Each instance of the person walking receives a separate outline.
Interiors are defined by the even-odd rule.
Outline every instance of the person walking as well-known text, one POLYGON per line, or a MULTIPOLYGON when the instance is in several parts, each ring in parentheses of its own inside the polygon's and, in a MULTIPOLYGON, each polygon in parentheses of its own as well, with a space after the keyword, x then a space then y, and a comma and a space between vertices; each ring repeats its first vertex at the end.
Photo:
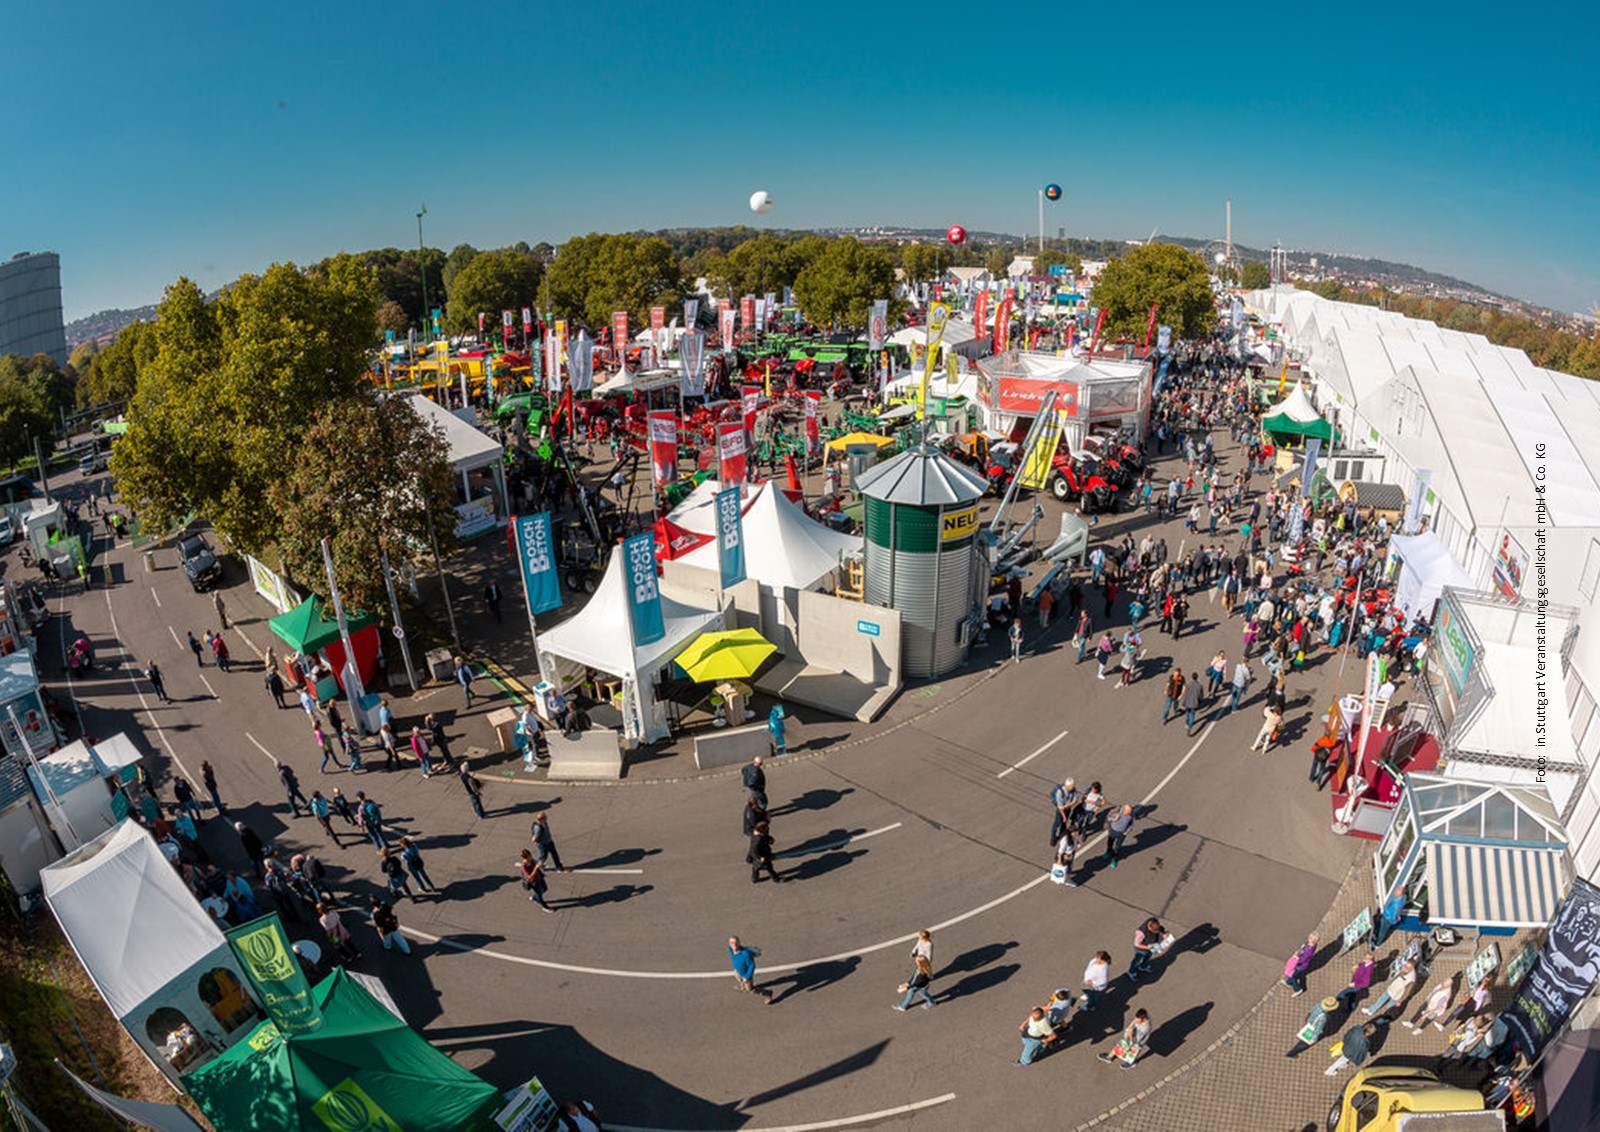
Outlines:
POLYGON ((430 777, 431 765, 428 740, 423 734, 420 726, 413 726, 409 741, 410 747, 421 768, 421 776, 425 778, 430 777))
POLYGON ((1141 1007, 1135 1011, 1133 1018, 1111 1050, 1096 1055, 1102 1062, 1118 1064, 1122 1069, 1130 1069, 1147 1051, 1153 1024, 1147 1011, 1141 1007))
POLYGON ((1175 710, 1180 710, 1183 702, 1186 680, 1180 667, 1175 667, 1173 671, 1169 676, 1165 688, 1162 722, 1164 726, 1170 719, 1175 710))
POLYGON ((1224 714, 1231 715, 1238 707, 1245 692, 1253 677, 1252 669, 1246 660, 1240 659, 1235 666, 1230 687, 1230 698, 1228 706, 1224 714))
POLYGON ((345 764, 340 762, 326 733, 320 723, 312 726, 313 737, 321 755, 319 773, 326 774, 329 761, 331 760, 336 768, 344 769, 345 764))
POLYGON ((1013 618, 1008 633, 1012 659, 1014 663, 1020 664, 1022 644, 1024 636, 1020 618, 1013 618))
POLYGON ((378 896, 373 896, 371 904, 371 921, 385 951, 397 948, 402 954, 411 955, 411 946, 401 932, 397 915, 392 905, 378 896))
POLYGON ((763 867, 774 882, 780 882, 784 879, 776 873, 773 858, 773 840, 768 822, 763 820, 755 824, 750 835, 746 859, 751 869, 751 884, 757 883, 760 878, 760 873, 763 867))
POLYGON ((235 821, 234 828, 244 850, 250 859, 258 877, 263 876, 266 851, 264 843, 255 831, 240 821, 235 821))
POLYGON ((742 832, 747 838, 752 835, 757 824, 769 821, 769 814, 755 795, 747 796, 746 805, 742 813, 742 832))
POLYGON ((458 776, 467 795, 475 815, 480 819, 486 817, 482 802, 482 783, 470 770, 469 765, 464 759, 459 767, 458 776))
POLYGON ((917 934, 911 954, 913 960, 919 957, 926 959, 931 966, 934 955, 934 946, 930 929, 920 929, 917 934))
POLYGON ((1324 1072, 1325 1076, 1334 1076, 1347 1066, 1359 1068, 1371 1053, 1371 1042, 1378 1030, 1377 1023, 1365 1022, 1351 1027, 1344 1035, 1342 1040, 1340 1054, 1324 1072))
POLYGON ((171 699, 166 691, 162 674, 156 661, 152 658, 148 661, 145 673, 146 678, 159 699, 163 703, 170 703, 171 699))
POLYGON ((1334 1020, 1340 1009, 1339 999, 1333 995, 1319 1001, 1312 1007, 1301 1029, 1297 1034, 1295 1043, 1284 1055, 1291 1060, 1309 1049, 1319 1042, 1329 1026, 1334 1024, 1334 1020))
POLYGON ((337 910, 328 903, 318 902, 315 906, 319 924, 323 929, 328 942, 343 962, 352 962, 360 958, 361 953, 355 945, 348 929, 344 926, 337 910))
POLYGON ((226 673, 230 672, 230 665, 231 655, 227 646, 220 633, 211 635, 210 641, 216 665, 220 672, 226 673))
POLYGON ((1353 1009, 1370 987, 1375 968, 1376 956, 1375 951, 1369 950, 1353 970, 1348 985, 1336 995, 1342 1008, 1348 1010, 1353 1009))
POLYGON ((209 794, 213 804, 220 815, 226 815, 227 808, 220 798, 214 770, 208 760, 203 760, 201 766, 201 774, 202 784, 209 794))
POLYGON ((1068 887, 1077 887, 1077 882, 1072 879, 1071 872, 1077 852, 1081 844, 1083 836, 1081 825, 1075 822, 1065 827, 1061 836, 1056 845, 1052 880, 1059 874, 1059 883, 1068 887))
POLYGON ((330 802, 334 812, 344 820, 346 824, 361 830, 361 824, 348 799, 339 788, 335 787, 332 792, 330 802))
POLYGON ((736 981, 737 989, 743 992, 752 993, 762 996, 770 1006, 774 996, 769 988, 757 986, 755 982, 756 970, 756 961, 761 955, 760 949, 752 945, 743 944, 738 936, 730 936, 727 945, 731 965, 736 981))
POLYGON ((381 808, 376 801, 366 796, 364 792, 357 791, 356 811, 358 824, 372 842, 375 847, 380 850, 387 848, 387 841, 382 829, 382 817, 381 808))
POLYGON ((416 897, 410 888, 405 869, 399 854, 393 849, 388 847, 378 850, 381 870, 384 874, 387 887, 392 898, 396 900, 403 894, 412 901, 416 902, 416 897))
POLYGON ((331 824, 331 805, 319 790, 314 790, 312 794, 309 809, 328 836, 338 846, 342 845, 331 824))
POLYGON ((524 847, 519 852, 519 871, 523 887, 529 894, 529 900, 536 903, 543 911, 554 914, 555 910, 549 906, 545 899, 547 885, 542 864, 535 860, 530 850, 524 847))
POLYGON ((361 745, 356 733, 348 724, 342 728, 341 737, 341 744, 351 772, 360 774, 364 771, 361 745))
POLYGON ((1097 658, 1098 662, 1097 675, 1098 679, 1104 680, 1107 665, 1115 652, 1116 647, 1111 634, 1109 630, 1104 630, 1097 646, 1097 658))
POLYGON ((485 604, 492 614, 497 624, 501 623, 502 619, 501 612, 501 592, 496 579, 490 578, 483 591, 483 597, 485 604))
POLYGON ((922 1000, 922 1009, 931 1009, 936 1005, 928 990, 933 974, 930 962, 921 955, 915 955, 914 960, 914 971, 907 981, 900 984, 898 990, 904 994, 903 1000, 892 1008, 902 1013, 907 1011, 919 996, 922 1000))
POLYGON ((432 750, 437 752, 442 761, 450 768, 454 769, 455 762, 449 749, 448 740, 443 723, 439 720, 435 714, 430 712, 424 718, 423 726, 432 750))
POLYGON ((1319 941, 1318 933, 1313 932, 1308 936, 1306 941, 1286 963, 1284 983, 1292 990, 1292 996, 1298 996, 1304 993, 1306 988, 1306 977, 1316 953, 1319 941))
POLYGON ((420 851, 409 837, 403 836, 399 839, 399 856, 411 876, 423 890, 430 893, 438 891, 427 874, 424 861, 420 851))
POLYGON ((1284 712, 1276 703, 1268 702, 1263 709, 1263 723, 1249 749, 1253 751, 1259 750, 1264 754, 1268 752, 1278 737, 1284 718, 1284 712))
POLYGON ((1076 663, 1081 663, 1085 658, 1089 646, 1092 629, 1092 623, 1087 609, 1083 608, 1078 611, 1073 641, 1076 651, 1076 663))
POLYGON ((475 675, 470 664, 468 664, 462 656, 455 656, 454 661, 454 677, 456 681, 463 689, 467 711, 472 708, 474 697, 472 683, 475 675))
POLYGON ((1227 675, 1227 658, 1225 650, 1218 650, 1207 670, 1207 678, 1206 697, 1211 700, 1216 697, 1227 675))
POLYGON ((397 741, 390 721, 384 721, 380 726, 378 738, 385 755, 385 771, 393 771, 399 764, 397 741))
POLYGON ((179 777, 174 780, 173 787, 177 810, 181 812, 188 812, 198 821, 204 821, 204 816, 200 805, 194 794, 192 785, 185 778, 179 777))
POLYGON ((766 778, 763 768, 763 757, 757 754, 741 771, 741 780, 749 795, 758 798, 763 809, 767 808, 766 785, 766 778))
POLYGON ((1140 972, 1148 969, 1154 954, 1154 948, 1165 936, 1165 929, 1158 919, 1149 916, 1133 933, 1132 954, 1126 974, 1130 981, 1137 982, 1140 972))
POLYGON ((297 776, 291 767, 276 760, 277 772, 287 800, 291 806, 294 818, 300 816, 300 805, 304 804, 309 812, 309 801, 301 790, 297 776))
POLYGON ((1186 726, 1186 733, 1192 735, 1195 727, 1197 711, 1201 705, 1201 683, 1198 673, 1192 673, 1185 682, 1180 700, 1186 726))
POLYGON ((1363 1008, 1363 1013, 1369 1016, 1385 1014, 1391 1007, 1397 1015, 1402 1011, 1406 1001, 1414 990, 1417 976, 1415 964, 1410 960, 1406 960, 1402 965, 1401 969, 1390 981, 1382 995, 1370 1006, 1363 1008))
POLYGON ((1083 800, 1083 795, 1077 788, 1075 779, 1069 777, 1051 790, 1051 800, 1053 812, 1049 842, 1053 847, 1059 840, 1064 830, 1069 824, 1073 824, 1083 800))
POLYGON ((1085 968, 1082 983, 1084 993, 1079 1008, 1079 1013, 1095 1011, 1100 998, 1109 985, 1111 957, 1108 952, 1102 950, 1096 952, 1085 968))
POLYGON ((571 869, 564 866, 549 828, 547 815, 541 812, 534 817, 531 829, 531 839, 542 866, 548 859, 556 870, 565 873, 571 873, 571 869))
POLYGON ((335 698, 329 697, 324 709, 327 717, 329 733, 336 736, 344 731, 344 723, 335 698))
POLYGON ((281 710, 287 706, 284 701, 284 695, 286 690, 284 682, 279 672, 275 668, 267 670, 264 680, 264 685, 269 694, 273 699, 277 708, 281 710))
POLYGON ((1462 1001, 1442 1022, 1435 1022, 1436 1029, 1447 1030, 1457 1022, 1465 1022, 1480 1015, 1487 1006, 1492 993, 1493 977, 1492 973, 1482 977, 1472 990, 1462 1001))
POLYGON ((1018 1026, 1022 1044, 1022 1052, 1017 1063, 1025 1066, 1032 1064, 1057 1038, 1055 1030, 1051 1027, 1045 1010, 1041 1007, 1034 1007, 1018 1026))
POLYGON ((1126 837, 1134 823, 1135 817, 1132 805, 1123 804, 1108 823, 1106 851, 1102 859, 1108 862, 1113 869, 1117 867, 1126 837))
POLYGON ((186 630, 186 638, 187 644, 196 659, 197 667, 204 667, 203 651, 203 647, 200 641, 193 635, 192 630, 186 630))
POLYGON ((306 687, 302 687, 298 695, 300 706, 310 720, 314 723, 318 722, 320 718, 318 701, 312 691, 306 687))
POLYGON ((1431 1021, 1441 1030, 1445 1029, 1443 1020, 1449 1012, 1454 991, 1453 978, 1447 976, 1432 988, 1411 1019, 1401 1021, 1401 1025, 1408 1029, 1422 1029, 1431 1021))

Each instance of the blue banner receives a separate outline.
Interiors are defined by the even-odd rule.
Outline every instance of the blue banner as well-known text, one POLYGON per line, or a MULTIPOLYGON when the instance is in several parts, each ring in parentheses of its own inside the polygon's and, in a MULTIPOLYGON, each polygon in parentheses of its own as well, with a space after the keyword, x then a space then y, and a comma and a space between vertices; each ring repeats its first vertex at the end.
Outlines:
POLYGON ((1170 356, 1162 357, 1152 391, 1155 394, 1159 394, 1164 386, 1171 360, 1170 356))
POLYGON ((518 517, 515 521, 516 540, 528 608, 531 616, 559 608, 562 604, 559 574, 556 566, 550 516, 548 512, 518 517))
POLYGON ((653 531, 648 530, 625 540, 621 545, 629 599, 630 621, 635 645, 650 644, 665 637, 665 630, 658 583, 653 531))
POLYGON ((1312 495, 1313 481, 1317 468, 1321 444, 1321 438, 1313 437, 1308 439, 1305 452, 1304 465, 1301 478, 1301 491, 1303 495, 1312 495))
POLYGON ((725 589, 732 587, 746 578, 742 540, 742 517, 740 507, 740 487, 733 486, 716 494, 716 524, 720 569, 721 587, 725 589))
POLYGON ((1171 346, 1171 328, 1168 324, 1158 326, 1157 351, 1162 354, 1168 353, 1171 346))

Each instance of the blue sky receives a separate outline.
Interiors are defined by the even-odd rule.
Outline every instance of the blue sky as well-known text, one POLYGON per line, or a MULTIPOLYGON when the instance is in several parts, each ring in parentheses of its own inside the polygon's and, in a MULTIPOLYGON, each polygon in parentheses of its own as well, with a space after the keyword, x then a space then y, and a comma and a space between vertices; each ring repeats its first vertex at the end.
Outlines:
POLYGON ((1591 65, 1593 17, 1580 10, 1455 7, 1434 16, 1397 3, 1328 6, 865 4, 428 3, 85 3, 10 5, 2 20, 13 68, 0 119, 12 170, 0 179, 0 257, 22 249, 60 251, 67 316, 152 301, 181 273, 211 288, 277 260, 311 261, 337 250, 415 244, 417 205, 426 200, 429 245, 558 241, 578 232, 747 222, 750 191, 772 191, 775 226, 897 224, 1024 232, 1035 230, 1037 186, 1055 180, 1066 192, 1046 223, 1080 236, 1222 235, 1224 198, 1234 199, 1234 239, 1403 260, 1566 309, 1587 309, 1600 291, 1600 88, 1591 65))

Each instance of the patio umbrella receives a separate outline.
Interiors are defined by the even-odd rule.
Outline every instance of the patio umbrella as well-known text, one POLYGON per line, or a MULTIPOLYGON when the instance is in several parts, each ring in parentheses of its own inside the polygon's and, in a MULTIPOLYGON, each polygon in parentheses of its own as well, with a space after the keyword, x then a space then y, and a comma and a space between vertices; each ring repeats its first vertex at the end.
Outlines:
POLYGON ((675 659, 691 680, 699 683, 750 678, 777 648, 753 629, 745 628, 740 630, 708 632, 698 637, 675 659))

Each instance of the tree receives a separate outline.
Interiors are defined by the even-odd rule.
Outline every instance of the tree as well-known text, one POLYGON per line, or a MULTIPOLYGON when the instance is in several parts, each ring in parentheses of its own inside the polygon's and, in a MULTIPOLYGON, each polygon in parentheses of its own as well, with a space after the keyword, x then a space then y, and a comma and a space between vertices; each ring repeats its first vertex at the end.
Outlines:
POLYGON ((1215 326, 1217 314, 1207 268, 1201 257, 1174 244, 1152 243, 1130 249, 1126 254, 1109 262, 1093 286, 1093 302, 1106 312, 1105 337, 1143 336, 1152 303, 1159 304, 1158 320, 1171 326, 1176 337, 1191 338, 1206 335, 1215 326))
POLYGON ((0 466, 10 466, 33 455, 31 438, 39 438, 46 457, 51 451, 56 418, 41 394, 39 384, 25 366, 26 360, 17 355, 0 356, 0 466))
POLYGON ((1046 247, 1043 251, 1033 253, 1033 275, 1048 275, 1050 266, 1066 266, 1074 277, 1082 274, 1082 262, 1080 257, 1068 251, 1052 247, 1046 247))
POLYGON ((195 512, 204 515, 239 549, 257 554, 275 539, 283 518, 265 503, 272 485, 296 462, 301 434, 324 406, 353 396, 364 386, 368 352, 375 337, 377 290, 373 272, 353 257, 339 256, 305 272, 290 264, 275 264, 260 276, 244 276, 210 303, 187 278, 170 287, 158 311, 155 359, 139 370, 137 388, 128 412, 129 431, 113 450, 112 469, 121 490, 153 531, 169 530, 195 512))
POLYGON ((447 545, 455 517, 452 505, 453 477, 443 432, 424 423, 406 398, 366 391, 324 405, 296 442, 296 457, 270 489, 271 510, 282 518, 276 544, 289 575, 307 581, 324 577, 320 540, 327 536, 342 597, 348 607, 376 611, 386 608, 381 556, 387 551, 393 565, 418 560, 418 549, 429 545, 429 514, 442 545, 447 545))
POLYGON ((386 299, 378 307, 376 313, 377 330, 385 332, 392 332, 399 336, 403 337, 411 323, 406 311, 401 304, 392 299, 386 299))
POLYGON ((989 250, 984 259, 984 265, 994 279, 1001 280, 1006 278, 1009 265, 1013 258, 1013 250, 1004 246, 996 246, 989 250))
POLYGON ((140 369, 153 361, 158 347, 155 322, 133 322, 122 329, 110 345, 93 356, 79 380, 78 396, 81 406, 125 402, 134 395, 140 369))
POLYGON ((1246 262, 1243 266, 1241 276, 1241 286, 1246 290, 1259 290, 1267 288, 1272 285, 1271 271, 1266 264, 1254 260, 1246 262))
POLYGON ((447 295, 453 292, 455 281, 463 269, 482 253, 470 244, 463 243, 456 246, 445 259, 442 270, 442 280, 444 292, 431 294, 432 303, 441 308, 445 307, 447 295))
POLYGON ((866 326, 872 301, 893 298, 895 284, 893 264, 886 249, 865 247, 854 238, 846 237, 831 242, 797 277, 794 286, 796 300, 807 318, 820 325, 840 324, 857 328, 866 326))
POLYGON ((531 255, 519 253, 511 249, 481 253, 456 274, 450 288, 446 320, 447 329, 454 334, 476 330, 478 312, 486 312, 494 325, 500 325, 501 311, 534 305, 541 276, 541 265, 531 255))
POLYGON ((708 254, 704 261, 707 282, 713 292, 734 299, 747 295, 763 295, 769 292, 781 295, 784 287, 792 285, 804 263, 796 251, 796 245, 770 234, 762 234, 737 246, 725 254, 708 254))
POLYGON ((613 312, 625 309, 636 326, 647 317, 652 305, 671 305, 681 301, 683 282, 681 261, 666 240, 652 236, 592 233, 566 241, 547 272, 551 302, 558 316, 585 321, 591 328, 607 325, 613 312))
POLYGON ((904 246, 901 252, 901 267, 907 283, 920 283, 934 280, 940 268, 946 260, 942 249, 926 244, 915 243, 904 246))

